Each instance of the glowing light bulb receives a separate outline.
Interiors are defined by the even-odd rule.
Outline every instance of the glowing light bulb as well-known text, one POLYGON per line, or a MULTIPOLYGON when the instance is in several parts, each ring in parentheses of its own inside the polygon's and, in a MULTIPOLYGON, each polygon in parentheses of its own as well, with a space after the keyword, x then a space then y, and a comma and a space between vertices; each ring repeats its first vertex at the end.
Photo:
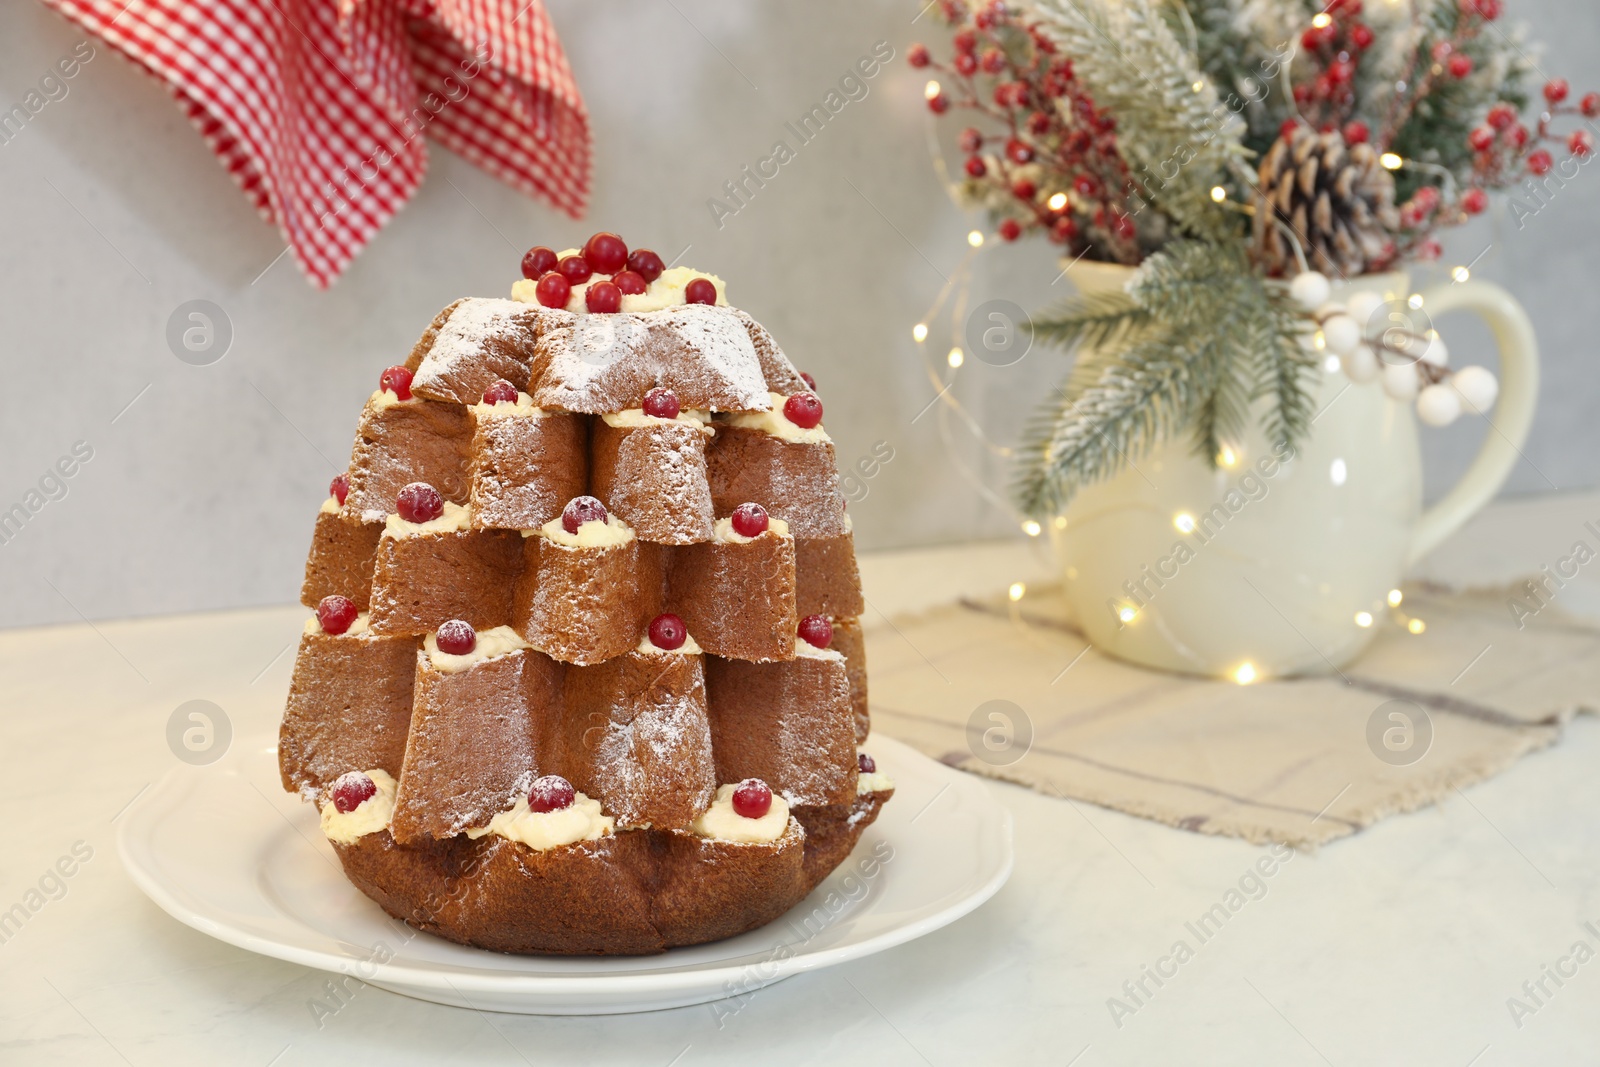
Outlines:
POLYGON ((967 240, 969 245, 974 248, 982 247, 984 240, 984 236, 979 230, 973 230, 968 233, 967 240))
POLYGON ((1060 211, 1067 205, 1068 199, 1067 195, 1063 192, 1057 192, 1048 198, 1047 203, 1047 207, 1053 211, 1060 211))
POLYGON ((1198 93, 1202 92, 1205 84, 1203 80, 1196 80, 1191 87, 1193 92, 1198 93))
POLYGON ((1408 621, 1407 628, 1411 634, 1418 635, 1424 632, 1426 628, 1424 621, 1419 618, 1413 618, 1408 621))
POLYGON ((1401 590, 1397 588, 1389 591, 1387 595, 1387 603, 1392 607, 1397 607, 1403 602, 1403 594, 1401 590))
POLYGON ((914 325, 912 331, 912 335, 915 341, 919 343, 925 341, 928 334, 928 328, 925 323, 919 322, 914 325))
POLYGON ((1407 299, 1407 304, 1411 309, 1416 310, 1421 309, 1424 303, 1424 299, 1421 294, 1413 294, 1407 299))
POLYGON ((1325 12, 1321 12, 1314 16, 1311 25, 1319 29, 1329 26, 1332 22, 1331 16, 1325 12))
POLYGON ((1053 524, 1056 529, 1061 530, 1065 529, 1069 525, 1065 516, 1058 516, 1053 519, 1053 524))
POLYGON ((924 94, 926 99, 931 100, 939 96, 941 92, 939 81, 930 79, 925 86, 924 94))
POLYGON ((1180 532, 1187 533, 1193 532, 1196 526, 1196 522, 1195 518, 1192 514, 1185 512, 1180 512, 1173 518, 1173 524, 1180 532))
POLYGON ((1210 191, 1210 195, 1214 202, 1221 203, 1227 199, 1227 190, 1223 187, 1219 185, 1213 187, 1210 191))
POLYGON ((1354 620, 1357 626, 1364 628, 1369 628, 1373 623, 1373 616, 1368 611, 1359 611, 1354 615, 1354 620))
POLYGON ((1124 606, 1118 611, 1118 616, 1121 621, 1125 623, 1132 622, 1137 616, 1137 610, 1129 606, 1124 606))
POLYGON ((1011 584, 1008 590, 1008 596, 1011 601, 1015 602, 1021 600, 1025 594, 1026 590, 1025 584, 1021 582, 1016 582, 1011 584))
POLYGON ((1471 276, 1469 268, 1465 266, 1457 266, 1451 272, 1454 280, 1459 283, 1464 283, 1468 281, 1471 276))
POLYGON ((1234 670, 1234 680, 1241 685, 1249 685, 1258 679, 1258 671, 1253 664, 1247 661, 1234 670))
POLYGON ((1403 164, 1403 158, 1392 152, 1385 152, 1379 158, 1379 162, 1385 168, 1391 170, 1398 170, 1403 164))
POLYGON ((1341 366, 1340 356, 1330 354, 1323 360, 1323 368, 1326 373, 1332 373, 1337 372, 1341 366))
POLYGON ((949 352, 947 356, 948 365, 952 368, 958 368, 962 366, 964 362, 964 353, 960 347, 953 347, 949 352))
POLYGON ((1022 528, 1026 535, 1030 537, 1038 537, 1043 530, 1039 522, 1031 519, 1022 522, 1022 528))
POLYGON ((1230 469, 1237 465, 1238 459, 1237 455, 1231 447, 1223 445, 1219 453, 1217 459, 1219 466, 1230 469))

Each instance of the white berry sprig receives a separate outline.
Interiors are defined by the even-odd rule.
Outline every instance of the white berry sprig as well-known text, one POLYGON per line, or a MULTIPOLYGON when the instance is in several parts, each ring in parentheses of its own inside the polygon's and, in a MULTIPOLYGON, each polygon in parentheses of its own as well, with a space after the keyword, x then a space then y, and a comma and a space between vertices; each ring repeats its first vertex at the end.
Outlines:
POLYGON ((1290 282, 1291 297, 1311 314, 1327 351, 1338 357, 1340 367, 1351 381, 1359 384, 1378 380, 1386 393, 1398 401, 1414 401, 1418 418, 1431 427, 1451 424, 1466 410, 1486 415, 1498 396, 1498 379, 1486 367, 1468 366, 1452 372, 1448 367, 1448 348, 1434 330, 1422 334, 1403 325, 1387 325, 1375 332, 1368 329, 1378 314, 1391 302, 1371 291, 1356 291, 1342 303, 1331 301, 1332 285, 1323 274, 1306 270, 1290 282))

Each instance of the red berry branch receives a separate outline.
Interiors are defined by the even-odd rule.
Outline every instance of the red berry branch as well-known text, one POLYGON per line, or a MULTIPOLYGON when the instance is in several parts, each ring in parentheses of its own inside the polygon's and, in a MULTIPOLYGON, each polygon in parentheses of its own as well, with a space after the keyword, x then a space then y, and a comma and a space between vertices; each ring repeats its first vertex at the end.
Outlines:
POLYGON ((936 62, 926 46, 917 43, 908 50, 909 65, 946 74, 949 83, 930 90, 927 103, 934 115, 943 115, 953 107, 974 113, 975 123, 959 133, 967 197, 987 203, 1001 217, 996 231, 1010 242, 1029 232, 1040 232, 1075 255, 1093 249, 1103 259, 1133 264, 1141 258, 1135 217, 1144 201, 1117 144, 1115 118, 1101 109, 1074 75, 1072 60, 1059 56, 1055 45, 1036 23, 1025 19, 998 0, 992 0, 971 11, 957 0, 942 0, 940 14, 952 30, 952 53, 948 62, 936 62))

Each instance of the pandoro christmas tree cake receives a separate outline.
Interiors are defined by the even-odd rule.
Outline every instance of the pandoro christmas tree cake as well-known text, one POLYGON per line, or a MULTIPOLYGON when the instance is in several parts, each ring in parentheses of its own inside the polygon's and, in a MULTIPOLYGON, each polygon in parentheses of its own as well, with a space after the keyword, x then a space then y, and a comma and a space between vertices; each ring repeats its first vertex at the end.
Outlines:
POLYGON ((732 936, 780 917, 840 863, 894 790, 860 746, 869 733, 859 578, 832 445, 814 387, 755 320, 726 303, 723 282, 598 233, 579 251, 530 250, 510 299, 465 298, 440 311, 403 365, 387 368, 361 414, 350 463, 317 516, 301 600, 315 611, 302 636, 278 746, 283 786, 320 807, 322 825, 352 883, 397 919, 454 941, 512 953, 643 954, 732 936))

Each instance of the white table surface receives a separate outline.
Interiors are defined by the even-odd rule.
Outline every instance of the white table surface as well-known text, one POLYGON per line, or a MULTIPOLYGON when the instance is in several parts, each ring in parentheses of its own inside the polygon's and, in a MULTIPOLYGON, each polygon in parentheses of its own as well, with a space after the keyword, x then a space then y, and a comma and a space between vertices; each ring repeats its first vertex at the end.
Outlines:
MULTIPOLYGON (((1297 855, 1166 983, 1117 1027, 1106 1002, 1172 946, 1266 851, 995 783, 988 786, 1015 815, 1017 860, 1013 879, 987 906, 945 930, 880 955, 759 991, 722 1029, 707 1006, 630 1016, 564 1019, 471 1013, 363 987, 320 1026, 310 1003, 327 996, 326 975, 229 947, 170 919, 134 889, 115 856, 115 816, 174 761, 163 736, 169 713, 186 699, 207 698, 224 707, 238 736, 274 727, 304 611, 295 607, 0 633, 0 826, 6 828, 0 911, 20 901, 75 844, 92 854, 0 949, 0 1064, 182 1064, 612 1063, 654 1065, 715 1063, 1028 1064, 1568 1064, 1600 1062, 1600 959, 1589 960, 1516 1026, 1506 1002, 1584 938, 1598 950, 1600 923, 1600 726, 1581 719, 1561 744, 1436 807, 1390 820, 1314 855, 1297 855)), ((1565 555, 1600 511, 1600 496, 1504 503, 1478 520, 1423 568, 1434 577, 1504 580, 1565 555)), ((1020 543, 899 553, 864 560, 868 596, 878 610, 896 611, 1049 573, 1030 545, 1020 543)), ((1559 594, 1564 606, 1600 614, 1600 578, 1586 572, 1559 594)))

